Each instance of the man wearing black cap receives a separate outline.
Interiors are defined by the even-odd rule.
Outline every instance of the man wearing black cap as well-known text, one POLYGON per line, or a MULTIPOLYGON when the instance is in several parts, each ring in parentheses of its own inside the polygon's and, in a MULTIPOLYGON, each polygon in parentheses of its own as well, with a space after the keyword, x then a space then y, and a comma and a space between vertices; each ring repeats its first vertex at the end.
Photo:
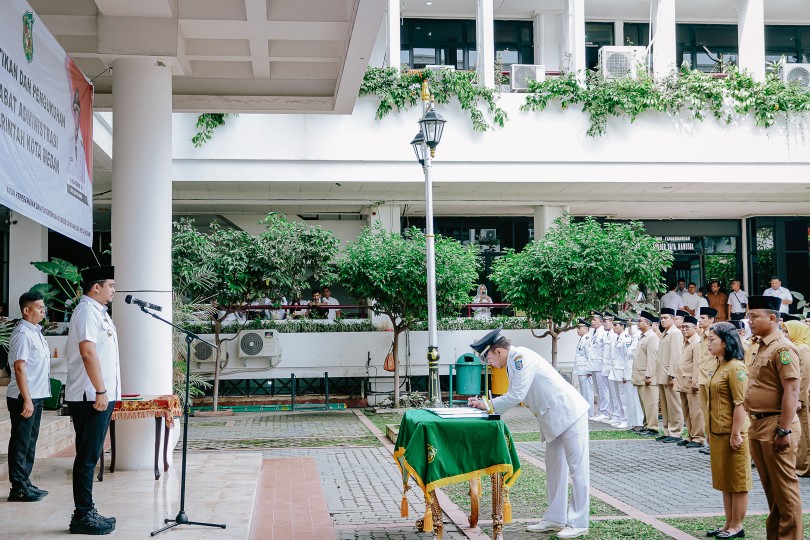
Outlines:
POLYGON ((598 395, 598 405, 594 419, 596 421, 605 421, 609 419, 609 398, 607 378, 602 374, 602 370, 604 359, 604 341, 606 334, 603 315, 601 312, 595 311, 592 315, 591 362, 594 387, 598 395))
POLYGON ((646 435, 658 435, 659 388, 655 382, 660 339, 653 329, 652 324, 658 320, 655 316, 646 311, 642 311, 639 317, 638 327, 641 334, 633 361, 633 369, 632 382, 638 389, 639 396, 644 413, 644 420, 645 429, 639 434, 646 435))
POLYGON ((68 529, 71 534, 86 534, 101 535, 111 533, 115 528, 115 519, 102 517, 95 509, 92 494, 94 469, 103 449, 103 445, 116 400, 121 398, 120 370, 116 329, 106 307, 112 302, 115 292, 114 269, 110 266, 87 269, 81 272, 83 295, 72 316, 66 349, 67 365, 67 377, 65 397, 74 425, 76 454, 73 467, 73 493, 75 509, 68 529))
POLYGON ((683 416, 680 397, 674 388, 675 367, 683 349, 683 335, 674 323, 675 310, 668 308, 661 308, 660 322, 663 333, 660 343, 656 379, 659 389, 659 395, 662 415, 664 423, 664 435, 655 439, 667 443, 680 442, 683 425, 683 416))
POLYGON ((603 361, 602 374, 606 382, 608 393, 608 419, 604 422, 614 426, 621 424, 621 402, 610 379, 610 374, 612 370, 614 348, 617 337, 613 329, 614 327, 613 323, 615 316, 609 311, 604 311, 603 316, 604 321, 603 323, 605 331, 603 346, 603 361))
MULTIPOLYGON (((708 330, 715 321, 718 312, 713 308, 709 307, 702 307, 698 319, 699 333, 701 337, 699 362, 698 381, 698 385, 701 409, 705 420, 707 420, 709 412, 708 407, 709 394, 708 387, 710 381, 719 364, 719 360, 709 352, 707 334, 708 330)), ((707 443, 698 452, 709 455, 711 451, 707 443)))
POLYGON ((679 393, 684 417, 688 433, 688 438, 678 442, 678 446, 689 448, 698 448, 703 447, 706 441, 705 434, 705 420, 700 401, 698 382, 699 381, 700 347, 701 338, 698 332, 698 320, 690 315, 686 315, 681 328, 685 338, 685 345, 676 366, 675 390, 679 393))
POLYGON ((751 329, 758 341, 752 348, 749 370, 749 379, 744 401, 745 410, 751 415, 751 425, 749 439, 751 454, 758 471, 766 496, 770 513, 766 521, 766 530, 768 539, 793 540, 803 539, 802 504, 795 469, 797 448, 802 429, 797 414, 800 380, 799 358, 796 348, 778 327, 781 298, 773 296, 750 296, 748 305, 751 329))
MULTIPOLYGON (((548 479, 547 484, 549 505, 540 523, 527 526, 529 531, 549 534, 556 533, 559 538, 576 538, 588 534, 589 506, 588 403, 543 357, 528 348, 512 346, 509 340, 498 329, 490 332, 471 346, 490 366, 501 368, 506 367, 509 380, 508 393, 493 400, 492 407, 495 413, 503 413, 522 402, 537 418, 542 439, 546 442, 545 460, 548 479), (570 508, 568 504, 568 475, 572 477, 572 491, 570 508)), ((487 410, 486 403, 470 397, 469 406, 487 410)))
POLYGON ((576 330, 579 338, 575 354, 574 365, 574 374, 578 377, 580 393, 589 405, 588 415, 589 419, 595 415, 594 408, 594 382, 593 377, 590 371, 591 366, 590 362, 592 347, 591 347, 590 324, 587 320, 580 318, 577 322, 576 330))

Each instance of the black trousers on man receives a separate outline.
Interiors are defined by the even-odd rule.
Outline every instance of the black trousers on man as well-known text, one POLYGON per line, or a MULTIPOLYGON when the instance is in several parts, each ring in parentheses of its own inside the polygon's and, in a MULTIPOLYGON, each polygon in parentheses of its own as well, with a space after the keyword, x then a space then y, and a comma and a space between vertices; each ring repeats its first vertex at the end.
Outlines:
POLYGON ((71 401, 67 402, 76 435, 75 445, 76 451, 73 468, 73 493, 75 509, 79 518, 94 508, 92 495, 95 467, 102 453, 104 442, 115 405, 114 401, 109 403, 108 408, 104 411, 96 411, 93 407, 95 401, 88 401, 85 396, 85 401, 77 402, 71 401))
POLYGON ((36 447, 43 408, 43 399, 32 399, 34 410, 32 415, 28 418, 23 418, 21 414, 24 403, 22 396, 16 398, 6 397, 11 423, 11 429, 8 447, 8 458, 9 478, 13 490, 30 485, 30 475, 34 464, 36 447))
POLYGON ((746 316, 746 312, 735 313, 733 312, 731 313, 730 314, 730 320, 735 321, 742 320, 747 317, 746 316))

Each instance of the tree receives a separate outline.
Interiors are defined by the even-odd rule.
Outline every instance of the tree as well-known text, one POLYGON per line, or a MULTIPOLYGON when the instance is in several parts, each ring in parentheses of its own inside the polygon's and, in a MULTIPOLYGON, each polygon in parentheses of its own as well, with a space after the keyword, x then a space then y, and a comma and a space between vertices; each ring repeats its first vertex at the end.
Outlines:
POLYGON ((646 234, 641 222, 600 224, 590 216, 581 222, 574 222, 567 216, 560 217, 544 237, 529 244, 520 253, 510 250, 494 263, 491 278, 503 295, 505 301, 511 302, 516 309, 526 311, 528 323, 534 336, 540 338, 552 336, 552 363, 556 368, 558 338, 562 333, 575 327, 574 322, 577 317, 588 315, 591 310, 600 310, 611 304, 624 302, 630 284, 645 284, 650 291, 662 290, 663 273, 672 263, 672 252, 658 248, 655 238, 646 234), (535 330, 542 324, 547 326, 545 332, 539 333, 535 330))
MULTIPOLYGON (((343 257, 337 264, 337 279, 354 298, 361 299, 372 299, 371 308, 374 312, 388 316, 394 329, 393 350, 395 361, 394 384, 394 404, 399 407, 399 362, 398 351, 399 335, 417 321, 427 319, 427 296, 426 241, 424 233, 414 227, 403 234, 386 232, 378 225, 373 228, 366 228, 356 241, 348 244, 343 257)), ((435 242, 436 276, 436 298, 437 310, 440 316, 457 313, 459 308, 469 300, 469 294, 474 285, 480 264, 478 252, 471 248, 465 248, 457 240, 437 236, 435 242)))
MULTIPOLYGON (((316 279, 329 278, 328 264, 337 252, 339 242, 331 233, 318 226, 312 226, 302 222, 286 220, 282 215, 273 213, 259 222, 264 228, 258 235, 252 235, 240 229, 226 229, 212 222, 209 233, 204 233, 196 228, 193 221, 185 219, 175 223, 172 246, 173 282, 175 288, 181 287, 189 296, 210 304, 218 310, 213 319, 216 346, 235 338, 222 339, 222 325, 226 318, 254 301, 278 296, 297 297, 306 286, 305 279, 312 274, 316 279), (210 269, 210 276, 203 280, 187 280, 200 268, 210 269)), ((215 359, 213 398, 213 409, 217 411, 219 374, 226 364, 221 361, 221 348, 217 348, 215 359)))

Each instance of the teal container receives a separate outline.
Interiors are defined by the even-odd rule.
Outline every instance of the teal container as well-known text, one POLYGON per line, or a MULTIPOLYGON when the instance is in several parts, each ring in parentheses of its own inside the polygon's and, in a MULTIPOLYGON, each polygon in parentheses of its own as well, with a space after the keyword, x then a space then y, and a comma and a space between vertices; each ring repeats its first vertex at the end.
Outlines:
POLYGON ((472 353, 466 353, 458 358, 455 365, 456 375, 456 387, 455 392, 462 395, 480 395, 481 391, 481 375, 484 366, 480 360, 472 353))

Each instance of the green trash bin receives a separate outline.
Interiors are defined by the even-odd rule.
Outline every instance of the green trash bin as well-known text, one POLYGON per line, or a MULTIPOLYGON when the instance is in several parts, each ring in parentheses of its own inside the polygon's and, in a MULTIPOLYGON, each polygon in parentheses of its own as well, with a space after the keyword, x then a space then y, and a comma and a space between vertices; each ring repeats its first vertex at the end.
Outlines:
POLYGON ((466 353, 458 358, 455 366, 457 383, 455 392, 462 395, 480 395, 481 391, 481 376, 484 365, 477 356, 471 353, 466 353))
POLYGON ((62 383, 59 379, 51 378, 50 380, 51 396, 43 401, 43 408, 47 410, 58 410, 60 407, 61 399, 62 383))

